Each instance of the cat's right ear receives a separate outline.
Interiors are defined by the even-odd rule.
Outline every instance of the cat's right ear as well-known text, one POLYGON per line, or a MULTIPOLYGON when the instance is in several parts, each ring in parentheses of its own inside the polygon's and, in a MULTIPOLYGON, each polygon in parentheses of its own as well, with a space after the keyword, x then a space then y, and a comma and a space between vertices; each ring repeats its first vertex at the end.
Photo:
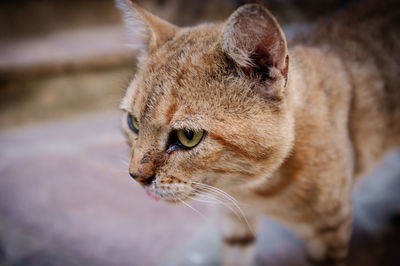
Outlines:
POLYGON ((236 10, 229 18, 225 24, 221 36, 221 45, 223 52, 229 56, 244 72, 251 76, 256 76, 262 80, 258 89, 261 94, 266 97, 275 96, 280 93, 285 86, 287 81, 288 67, 289 64, 288 59, 286 39, 282 30, 273 15, 261 4, 247 4, 236 10))
POLYGON ((137 52, 138 61, 142 61, 147 58, 148 54, 155 50, 168 40, 173 37, 178 29, 177 27, 143 9, 131 0, 115 0, 117 8, 122 11, 124 20, 128 31, 129 45, 132 48, 137 52))

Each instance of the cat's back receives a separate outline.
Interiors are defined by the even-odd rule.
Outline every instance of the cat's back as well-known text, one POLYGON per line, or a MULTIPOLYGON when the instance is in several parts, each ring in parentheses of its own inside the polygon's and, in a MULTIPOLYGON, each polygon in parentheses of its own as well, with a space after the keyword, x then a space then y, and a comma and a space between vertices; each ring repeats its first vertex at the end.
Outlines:
POLYGON ((349 115, 349 133, 353 142, 356 159, 355 174, 361 174, 370 169, 388 149, 400 144, 400 92, 400 1, 395 0, 375 1, 359 1, 344 8, 335 15, 318 23, 310 35, 305 38, 302 42, 312 46, 320 47, 324 50, 336 53, 340 58, 352 88, 352 97, 349 115))
POLYGON ((376 65, 380 74, 385 81, 385 87, 390 88, 398 87, 400 79, 399 71, 400 59, 400 1, 396 0, 375 0, 371 1, 358 1, 340 11, 335 15, 318 23, 313 32, 309 37, 309 43, 320 45, 327 45, 332 49, 339 53, 343 61, 349 64, 354 63, 376 65))
POLYGON ((374 0, 372 1, 359 1, 347 7, 345 7, 335 15, 318 23, 315 29, 309 39, 311 43, 320 44, 327 44, 340 53, 344 61, 362 62, 370 60, 376 65, 390 84, 388 86, 396 86, 400 83, 391 84, 399 80, 400 49, 400 1, 396 0, 374 0))

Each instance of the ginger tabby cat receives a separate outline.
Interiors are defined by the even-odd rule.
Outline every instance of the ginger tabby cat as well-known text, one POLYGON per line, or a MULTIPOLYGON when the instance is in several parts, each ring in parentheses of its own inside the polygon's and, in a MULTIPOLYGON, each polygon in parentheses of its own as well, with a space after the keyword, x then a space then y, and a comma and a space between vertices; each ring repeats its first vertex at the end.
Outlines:
POLYGON ((116 0, 132 36, 131 44, 138 53, 138 69, 120 105, 124 111, 123 125, 131 150, 129 173, 152 196, 168 202, 184 201, 212 193, 232 206, 223 209, 222 228, 223 248, 222 265, 251 265, 255 235, 250 228, 257 229, 260 216, 266 214, 288 226, 305 241, 310 260, 320 265, 345 265, 352 224, 351 190, 358 178, 372 168, 386 152, 400 145, 400 26, 399 3, 383 1, 350 7, 332 18, 321 21, 309 35, 288 46, 283 32, 276 20, 266 8, 259 4, 248 4, 239 8, 223 23, 180 28, 155 16, 128 0, 116 0), (247 223, 235 216, 236 203, 243 210, 247 223))

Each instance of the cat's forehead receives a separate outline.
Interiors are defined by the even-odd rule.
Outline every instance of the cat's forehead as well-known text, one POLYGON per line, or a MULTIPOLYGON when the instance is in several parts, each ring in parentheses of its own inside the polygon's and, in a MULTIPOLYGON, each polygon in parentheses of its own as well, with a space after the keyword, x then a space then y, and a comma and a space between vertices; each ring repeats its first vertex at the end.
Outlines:
POLYGON ((182 29, 169 41, 157 50, 150 53, 147 60, 137 72, 135 77, 127 89, 126 95, 122 102, 121 107, 129 111, 137 105, 136 99, 141 97, 143 101, 146 98, 151 101, 158 101, 167 94, 174 94, 175 97, 182 93, 186 94, 187 98, 195 96, 198 94, 197 88, 201 87, 207 75, 206 71, 210 72, 210 68, 205 65, 205 61, 208 61, 208 66, 215 65, 215 62, 210 62, 210 57, 213 53, 213 49, 218 39, 218 26, 210 25, 203 25, 195 28, 182 29))
POLYGON ((228 111, 232 114, 247 112, 250 110, 242 106, 254 106, 254 104, 247 105, 253 100, 258 101, 258 97, 248 97, 249 86, 243 78, 235 81, 228 71, 229 67, 221 65, 227 63, 216 54, 220 31, 220 26, 207 24, 194 28, 183 29, 164 45, 149 55, 148 60, 143 68, 139 70, 129 87, 121 106, 141 119, 159 124, 169 124, 176 115, 182 115, 181 120, 186 120, 194 117, 207 119, 211 117, 226 116, 224 112, 228 111))
MULTIPOLYGON (((216 24, 206 24, 195 27, 185 28, 178 31, 173 38, 172 38, 163 45, 149 55, 147 66, 144 71, 167 71, 172 75, 179 69, 190 63, 195 64, 196 60, 202 58, 207 54, 212 53, 215 46, 218 43, 221 25, 216 24)), ((197 67, 201 67, 204 62, 199 61, 197 67)))

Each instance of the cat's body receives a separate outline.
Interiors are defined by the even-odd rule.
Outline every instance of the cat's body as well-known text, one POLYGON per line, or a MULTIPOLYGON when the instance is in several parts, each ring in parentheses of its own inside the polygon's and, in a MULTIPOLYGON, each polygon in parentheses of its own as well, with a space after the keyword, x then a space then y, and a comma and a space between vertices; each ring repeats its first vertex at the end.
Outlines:
MULTIPOLYGON (((179 29, 153 16, 136 6, 119 1, 128 21, 135 25, 136 45, 140 51, 139 70, 127 91, 121 106, 128 114, 128 121, 137 118, 136 125, 131 131, 124 119, 123 124, 132 148, 130 172, 150 193, 167 201, 186 200, 212 190, 208 185, 224 190, 233 196, 244 211, 251 227, 256 229, 260 216, 266 214, 286 224, 305 240, 311 260, 340 265, 344 263, 351 230, 351 190, 358 177, 367 172, 389 150, 400 144, 400 108, 400 56, 399 5, 395 4, 388 8, 380 6, 357 8, 320 24, 313 33, 287 50, 285 37, 275 20, 264 7, 254 4, 241 7, 223 24, 208 24, 190 28, 179 29), (178 130, 203 133, 201 139, 191 148, 175 145, 178 130)), ((251 264, 254 236, 248 225, 227 208, 222 220, 223 265, 247 265, 251 264)))
POLYGON ((400 119, 400 71, 399 67, 400 63, 400 3, 396 1, 371 1, 367 4, 357 5, 344 11, 331 20, 319 24, 307 42, 313 43, 326 50, 331 50, 343 63, 347 78, 347 83, 352 86, 349 116, 349 130, 355 152, 355 167, 354 172, 355 176, 361 176, 371 169, 388 149, 399 145, 400 127, 399 123, 400 119))

